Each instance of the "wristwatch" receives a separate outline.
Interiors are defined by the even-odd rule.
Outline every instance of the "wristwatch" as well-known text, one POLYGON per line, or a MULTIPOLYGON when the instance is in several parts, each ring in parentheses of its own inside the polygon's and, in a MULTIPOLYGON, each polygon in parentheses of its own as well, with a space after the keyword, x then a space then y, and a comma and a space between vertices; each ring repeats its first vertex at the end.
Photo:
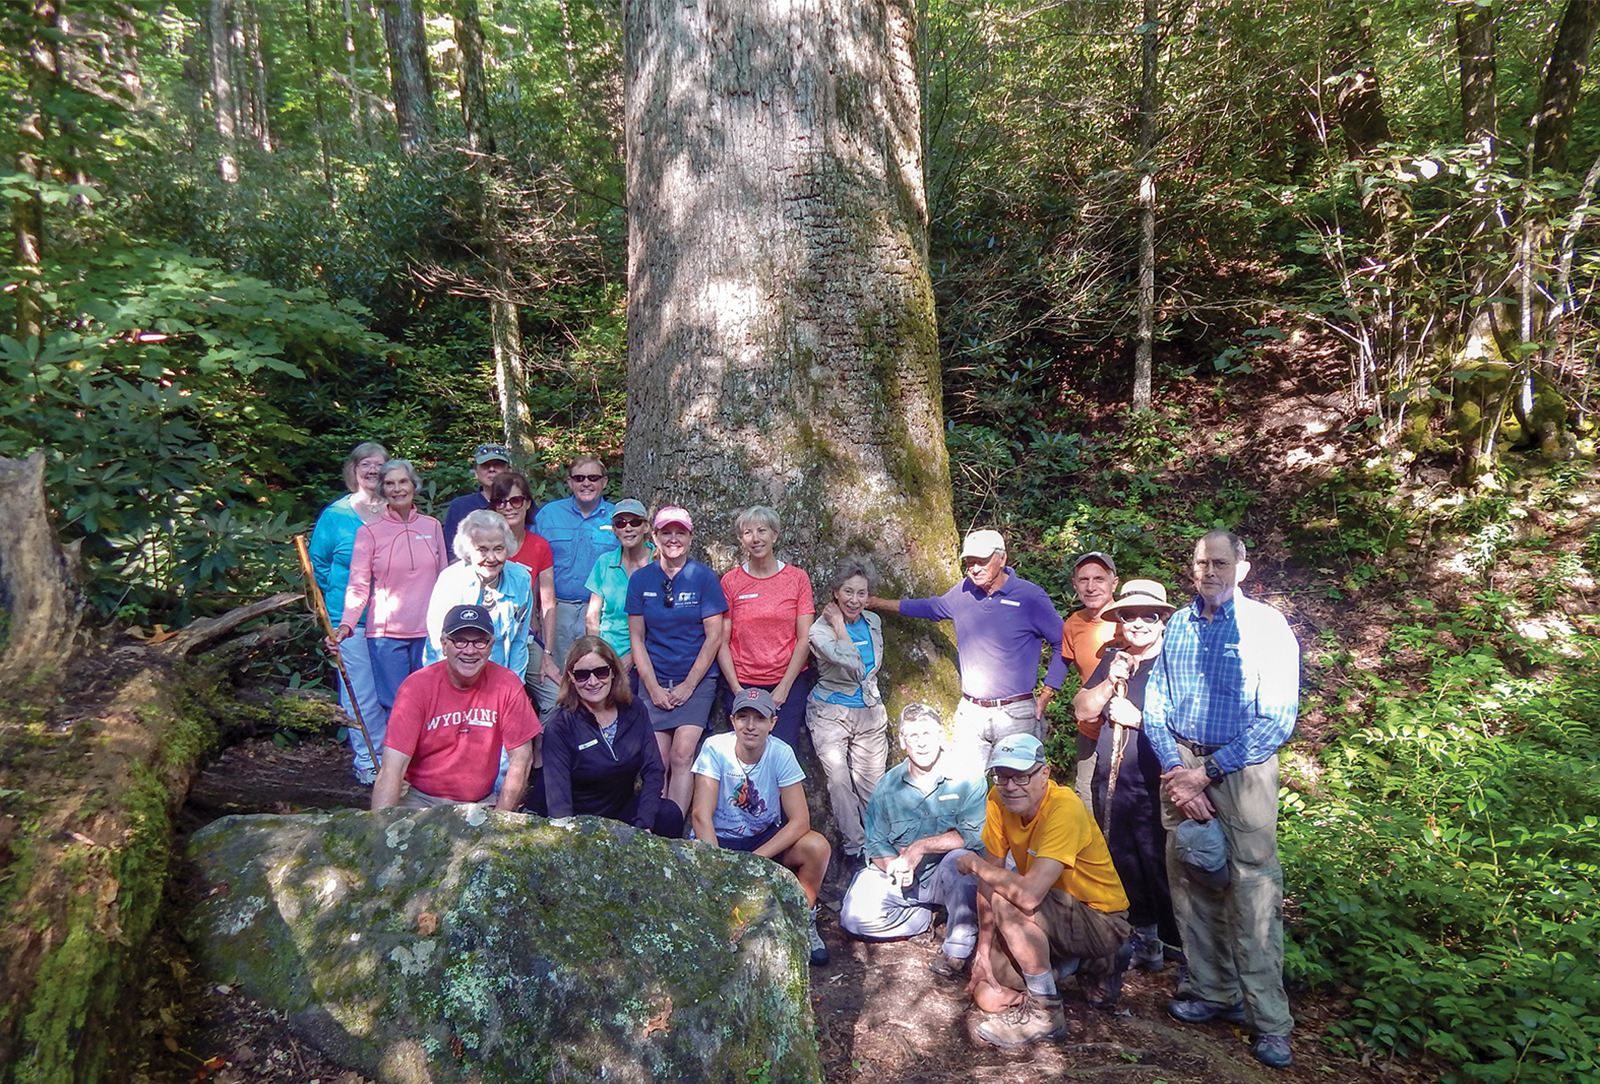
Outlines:
POLYGON ((1217 764, 1212 756, 1205 756, 1202 761, 1208 780, 1213 781, 1219 779, 1226 774, 1222 768, 1217 764))

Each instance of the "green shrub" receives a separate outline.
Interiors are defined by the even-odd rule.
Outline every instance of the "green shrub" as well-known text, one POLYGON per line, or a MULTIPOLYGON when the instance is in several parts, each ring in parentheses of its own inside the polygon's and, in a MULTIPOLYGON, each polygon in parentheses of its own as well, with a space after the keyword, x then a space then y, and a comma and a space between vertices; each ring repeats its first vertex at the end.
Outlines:
POLYGON ((1460 1067, 1446 1081, 1561 1082, 1592 1078, 1600 1067, 1600 973, 1595 956, 1600 930, 1595 884, 1600 877, 1600 684, 1592 675, 1600 645, 1586 639, 1582 659, 1557 663, 1533 677, 1516 677, 1485 644, 1460 650, 1460 636, 1483 631, 1485 604, 1462 615, 1445 615, 1435 626, 1396 629, 1396 640, 1426 650, 1431 668, 1418 688, 1379 683, 1380 717, 1324 751, 1321 794, 1286 796, 1281 832, 1293 917, 1286 969, 1292 979, 1311 984, 1336 982, 1356 990, 1349 1014, 1331 1030, 1388 1054, 1429 1052, 1460 1067))

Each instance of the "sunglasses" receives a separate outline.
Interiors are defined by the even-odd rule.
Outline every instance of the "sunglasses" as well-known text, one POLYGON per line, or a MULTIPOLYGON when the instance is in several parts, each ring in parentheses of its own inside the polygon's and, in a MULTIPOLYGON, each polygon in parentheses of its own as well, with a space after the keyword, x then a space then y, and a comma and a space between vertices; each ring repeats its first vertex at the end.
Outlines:
POLYGON ((592 679, 602 681, 609 681, 612 675, 612 668, 608 665, 603 665, 591 668, 572 668, 569 672, 575 682, 581 684, 586 683, 592 679))
POLYGON ((1141 611, 1137 612, 1127 611, 1118 611, 1117 619, 1125 623, 1140 622, 1147 624, 1156 624, 1162 622, 1166 616, 1162 613, 1151 611, 1141 611))
POLYGON ((504 498, 494 503, 496 508, 503 508, 518 509, 529 503, 528 499, 519 495, 504 498))
POLYGON ((585 474, 575 474, 569 474, 569 480, 573 482, 601 482, 606 476, 603 474, 597 474, 593 473, 585 474))
POLYGON ((643 518, 632 516, 621 516, 613 518, 613 525, 623 527, 631 528, 643 526, 646 522, 643 518))
POLYGON ((673 580, 670 578, 665 578, 663 588, 663 608, 673 608, 675 604, 675 597, 673 591, 673 580))

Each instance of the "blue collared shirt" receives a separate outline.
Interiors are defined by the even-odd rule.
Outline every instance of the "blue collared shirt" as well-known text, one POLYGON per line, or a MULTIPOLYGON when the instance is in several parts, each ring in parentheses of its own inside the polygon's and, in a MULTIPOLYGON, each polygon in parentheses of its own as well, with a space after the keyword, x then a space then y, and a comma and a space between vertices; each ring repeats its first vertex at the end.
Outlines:
MULTIPOLYGON (((986 816, 987 785, 981 777, 957 779, 945 774, 937 762, 929 775, 916 782, 909 777, 910 762, 906 760, 888 769, 875 787, 864 814, 865 858, 895 858, 908 844, 955 829, 961 834, 964 847, 982 853, 982 829, 986 816)), ((926 884, 945 854, 926 854, 915 872, 918 885, 926 884)))
POLYGON ((1297 720, 1299 697, 1299 646, 1283 615, 1272 607, 1237 593, 1209 620, 1203 617, 1201 598, 1174 613, 1167 623, 1163 644, 1145 690, 1144 730, 1164 769, 1182 764, 1175 737, 1216 749, 1212 758, 1225 773, 1268 760, 1289 737, 1297 720))
POLYGON ((612 525, 613 503, 602 498, 593 512, 585 515, 578 509, 576 497, 569 497, 546 504, 536 513, 534 531, 549 542, 552 551, 554 588, 558 600, 587 602, 590 592, 586 585, 588 576, 600 556, 618 547, 612 525))
POLYGON ((944 595, 931 598, 901 600, 900 613, 905 616, 935 620, 952 620, 955 626, 958 659, 963 693, 976 699, 999 699, 1032 691, 1037 683, 1041 645, 1047 641, 1053 648, 1044 684, 1059 689, 1067 666, 1060 653, 1063 621, 1043 590, 1005 566, 1006 580, 997 591, 982 592, 965 576, 944 595))

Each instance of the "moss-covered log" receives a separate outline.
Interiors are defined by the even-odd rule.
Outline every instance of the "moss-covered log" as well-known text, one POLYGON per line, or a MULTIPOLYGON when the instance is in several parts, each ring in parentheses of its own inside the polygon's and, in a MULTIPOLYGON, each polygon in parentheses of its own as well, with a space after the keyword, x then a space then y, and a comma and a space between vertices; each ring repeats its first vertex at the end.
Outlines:
MULTIPOLYGON (((138 1060, 131 1055, 141 957, 160 905, 168 873, 174 814, 199 761, 213 740, 215 725, 167 666, 136 668, 91 710, 66 719, 38 706, 11 704, 0 707, 0 802, 5 809, 0 832, 0 944, 0 1080, 8 1084, 87 1084, 124 1078, 138 1060)), ((79 664, 110 667, 112 659, 79 664)))

